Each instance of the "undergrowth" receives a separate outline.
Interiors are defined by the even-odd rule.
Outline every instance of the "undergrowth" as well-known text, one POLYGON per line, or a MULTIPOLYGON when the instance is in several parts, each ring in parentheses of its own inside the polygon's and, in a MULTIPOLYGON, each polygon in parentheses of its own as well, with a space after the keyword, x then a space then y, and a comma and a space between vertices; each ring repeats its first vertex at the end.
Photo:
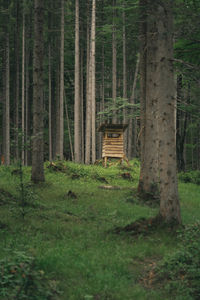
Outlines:
MULTIPOLYGON (((156 230, 148 234, 131 235, 127 232, 123 232, 119 235, 113 233, 113 229, 124 227, 142 218, 149 219, 158 214, 158 205, 147 206, 138 198, 135 190, 137 186, 139 175, 139 164, 137 160, 132 160, 129 165, 113 165, 107 169, 98 165, 90 166, 60 161, 45 163, 45 174, 46 182, 38 185, 30 184, 31 167, 23 167, 23 189, 25 201, 21 202, 20 178, 15 166, 8 167, 0 166, 0 229, 1 291, 0 300, 20 299, 43 300, 47 299, 72 300, 83 300, 87 299, 98 300, 131 300, 136 299, 147 300, 171 299, 170 293, 174 293, 170 286, 168 295, 161 283, 165 282, 164 276, 159 279, 160 289, 146 289, 142 283, 138 281, 148 264, 156 261, 156 264, 169 254, 172 256, 177 248, 184 250, 180 239, 166 230, 156 230), (21 217, 21 207, 22 203, 24 218, 21 217), (118 187, 112 189, 108 187, 118 187), (20 296, 15 296, 20 292, 20 296)), ((183 224, 196 223, 199 219, 200 204, 199 197, 199 185, 181 183, 179 191, 181 198, 183 224)), ((196 294, 196 285, 192 285, 190 291, 185 294, 194 297, 193 288, 196 294)), ((168 266, 175 272, 172 262, 168 266)), ((176 279, 169 279, 167 283, 173 283, 176 279)), ((184 275, 185 280, 189 280, 186 274, 184 275)), ((186 247, 188 255, 191 250, 186 247)), ((177 278, 181 277, 177 270, 177 278)), ((170 256, 166 260, 170 263, 170 256)), ((187 285, 189 281, 182 281, 187 285)), ((192 252, 194 258, 196 253, 192 252)))
POLYGON ((155 278, 158 283, 159 281, 165 291, 175 299, 187 300, 200 299, 200 223, 198 223, 188 226, 179 232, 178 237, 178 242, 179 246, 177 251, 165 257, 163 261, 159 265, 156 270, 157 274, 155 278))

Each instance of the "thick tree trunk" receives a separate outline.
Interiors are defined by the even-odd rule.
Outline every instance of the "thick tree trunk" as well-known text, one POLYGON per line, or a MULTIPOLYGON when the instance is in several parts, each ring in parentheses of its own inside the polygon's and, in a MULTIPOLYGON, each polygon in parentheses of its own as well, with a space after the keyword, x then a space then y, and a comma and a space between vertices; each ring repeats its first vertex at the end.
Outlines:
POLYGON ((32 162, 32 173, 31 180, 36 183, 41 182, 45 180, 44 175, 44 169, 43 165, 44 161, 43 146, 43 34, 44 4, 44 0, 35 0, 34 3, 34 55, 33 62, 33 139, 32 162))
POLYGON ((74 88, 75 86, 74 95, 74 150, 75 162, 80 163, 81 161, 81 139, 80 120, 80 113, 81 115, 80 108, 80 103, 81 105, 80 96, 80 60, 79 39, 79 0, 76 0, 76 4, 75 23, 75 81, 74 88))
POLYGON ((154 48, 157 60, 157 66, 156 71, 157 75, 156 80, 157 87, 156 88, 157 92, 158 110, 158 128, 159 156, 160 193, 160 214, 164 221, 168 223, 172 222, 181 223, 179 198, 178 193, 176 167, 176 147, 175 142, 176 138, 175 117, 175 87, 174 82, 173 59, 173 25, 172 0, 164 1, 165 0, 160 1, 156 0, 157 5, 154 9, 157 27, 156 33, 158 45, 155 49, 154 48))

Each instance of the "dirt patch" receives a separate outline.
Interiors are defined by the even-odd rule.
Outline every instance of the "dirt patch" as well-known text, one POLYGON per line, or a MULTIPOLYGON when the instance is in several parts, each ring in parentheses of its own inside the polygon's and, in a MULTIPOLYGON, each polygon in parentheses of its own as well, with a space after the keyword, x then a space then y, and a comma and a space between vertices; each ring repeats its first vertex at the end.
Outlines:
POLYGON ((117 227, 114 229, 114 233, 121 234, 119 233, 126 232, 134 236, 143 235, 147 235, 158 230, 159 229, 166 229, 169 231, 173 230, 173 231, 177 228, 177 224, 172 222, 173 223, 167 224, 163 221, 162 217, 158 215, 158 216, 151 218, 147 219, 143 218, 141 218, 130 224, 124 227, 117 227))

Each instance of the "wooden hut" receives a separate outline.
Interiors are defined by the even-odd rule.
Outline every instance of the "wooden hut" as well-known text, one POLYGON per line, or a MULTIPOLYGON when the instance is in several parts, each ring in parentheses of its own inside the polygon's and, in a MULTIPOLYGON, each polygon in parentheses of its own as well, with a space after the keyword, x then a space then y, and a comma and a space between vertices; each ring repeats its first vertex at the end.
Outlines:
POLYGON ((107 159, 110 158, 119 158, 119 159, 128 161, 125 155, 124 150, 124 132, 129 124, 102 124, 98 129, 99 132, 103 132, 103 140, 102 153, 102 157, 104 160, 104 164, 106 167, 107 163, 107 159))

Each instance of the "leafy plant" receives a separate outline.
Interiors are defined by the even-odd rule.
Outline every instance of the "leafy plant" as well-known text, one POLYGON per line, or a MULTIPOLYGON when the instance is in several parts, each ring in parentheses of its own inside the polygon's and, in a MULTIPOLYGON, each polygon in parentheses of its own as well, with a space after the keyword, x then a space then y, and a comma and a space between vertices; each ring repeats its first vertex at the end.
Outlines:
POLYGON ((183 230, 179 232, 178 239, 180 242, 180 248, 172 255, 165 258, 162 262, 157 269, 157 275, 156 277, 157 281, 164 283, 164 287, 169 293, 174 295, 175 299, 200 299, 200 284, 199 286, 200 278, 200 223, 195 224, 187 227, 183 230))
POLYGON ((184 172, 182 172, 179 174, 179 178, 182 182, 187 183, 192 183, 200 185, 200 171, 198 170, 194 171, 184 172))
POLYGON ((23 300, 21 299, 34 300, 40 300, 51 299, 55 291, 53 291, 51 287, 50 282, 46 276, 44 271, 40 269, 40 267, 37 261, 34 257, 27 255, 25 252, 17 251, 13 253, 11 258, 5 258, 0 261, 0 296, 2 300, 16 299, 23 300))

